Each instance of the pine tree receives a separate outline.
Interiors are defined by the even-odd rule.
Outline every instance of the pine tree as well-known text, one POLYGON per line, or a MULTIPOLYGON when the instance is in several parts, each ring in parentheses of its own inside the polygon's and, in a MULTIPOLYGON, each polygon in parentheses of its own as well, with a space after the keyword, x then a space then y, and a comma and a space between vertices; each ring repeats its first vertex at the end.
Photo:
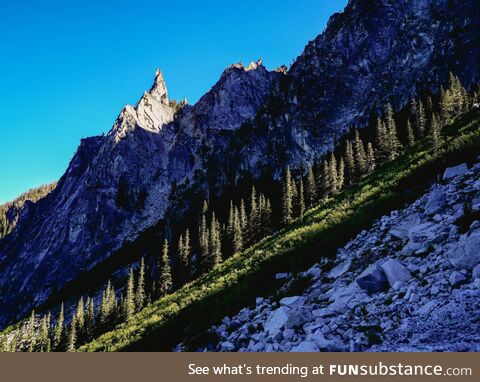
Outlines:
POLYGON ((135 307, 137 312, 141 310, 143 307, 145 303, 145 265, 144 258, 142 257, 138 274, 137 282, 137 286, 135 294, 135 307))
POLYGON ((243 236, 240 218, 240 213, 238 209, 239 208, 235 208, 233 214, 233 220, 232 239, 232 243, 233 253, 240 253, 243 249, 243 236))
MULTIPOLYGON (((448 88, 446 91, 443 87, 441 87, 440 94, 440 101, 441 121, 441 125, 444 126, 450 123, 452 115, 454 101, 453 96, 448 88)), ((432 135, 434 130, 431 130, 432 135)), ((431 127, 433 127, 433 122, 431 127)), ((432 119, 433 121, 433 116, 432 119)))
POLYGON ((354 154, 356 169, 355 173, 356 173, 358 179, 362 178, 367 172, 367 159, 364 144, 362 140, 358 131, 358 129, 355 133, 355 138, 353 147, 354 149, 354 154))
POLYGON ((290 169, 291 168, 287 167, 284 178, 282 190, 282 220, 283 224, 288 225, 292 221, 293 209, 293 205, 292 201, 293 197, 293 193, 291 181, 291 174, 290 169))
POLYGON ((49 325, 47 319, 47 315, 44 315, 42 319, 39 331, 39 348, 40 352, 46 352, 49 346, 48 347, 49 335, 49 325))
POLYGON ((91 340, 93 338, 95 326, 95 309, 94 302, 92 298, 88 297, 86 303, 85 325, 85 332, 86 338, 87 340, 91 340))
POLYGON ((334 194, 337 192, 338 186, 337 162, 335 156, 332 151, 330 156, 329 165, 329 178, 331 183, 329 192, 331 193, 329 194, 334 194))
POLYGON ((71 352, 75 350, 75 347, 77 339, 77 334, 76 327, 77 325, 75 312, 72 316, 72 321, 71 319, 69 334, 68 338, 67 351, 71 352))
POLYGON ((222 257, 221 248, 221 243, 220 224, 216 218, 215 213, 213 213, 211 223, 210 229, 209 246, 209 260, 208 264, 210 269, 212 269, 219 265, 223 261, 222 257))
POLYGON ((247 217, 244 200, 242 199, 241 198, 240 206, 239 215, 240 213, 239 217, 241 225, 242 232, 245 232, 247 228, 248 224, 247 217))
POLYGON ((376 167, 376 163, 375 152, 372 144, 369 142, 367 146, 367 151, 366 155, 367 161, 367 172, 370 173, 374 171, 376 167))
POLYGON ((345 182, 345 163, 343 157, 340 157, 340 160, 338 164, 337 179, 337 185, 338 191, 342 190, 344 186, 345 182))
POLYGON ((257 194, 255 187, 256 186, 252 186, 250 201, 250 214, 248 220, 248 241, 251 243, 255 242, 259 228, 259 209, 258 205, 257 194))
POLYGON ((63 302, 62 302, 57 320, 55 324, 54 332, 53 337, 53 346, 55 350, 59 350, 63 338, 64 330, 64 306, 63 302))
POLYGON ((412 102, 412 113, 414 117, 415 126, 417 131, 417 134, 419 138, 423 137, 425 133, 427 122, 426 113, 425 108, 421 100, 417 104, 414 99, 412 102))
POLYGON ((345 151, 345 173, 346 183, 348 184, 352 184, 356 177, 355 168, 355 162, 353 148, 352 144, 350 140, 346 140, 345 151))
POLYGON ((186 273, 185 273, 187 280, 188 280, 190 276, 190 268, 191 248, 190 230, 187 228, 185 232, 184 241, 184 249, 186 261, 186 269, 185 267, 186 273))
POLYGON ((377 155, 377 160, 379 164, 385 163, 389 158, 388 138, 387 129, 383 121, 378 117, 376 126, 375 147, 377 155))
POLYGON ((28 329, 27 339, 29 346, 28 352, 33 352, 35 348, 36 343, 35 330, 35 321, 36 323, 35 316, 35 312, 32 310, 29 321, 28 322, 27 331, 28 329))
POLYGON ((305 185, 305 194, 306 204, 307 208, 311 208, 315 203, 317 199, 317 192, 315 179, 314 175, 313 168, 310 164, 308 167, 305 185))
POLYGON ((158 270, 159 274, 158 281, 158 288, 160 292, 160 295, 162 295, 169 292, 172 285, 172 272, 170 266, 170 260, 168 254, 168 241, 166 238, 164 242, 163 241, 162 257, 160 266, 158 270))
POLYGON ((125 321, 129 321, 135 312, 135 305, 134 282, 134 276, 133 269, 130 269, 126 292, 125 297, 123 310, 124 318, 125 321))
POLYGON ((301 219, 303 219, 305 213, 305 209, 304 192, 303 180, 301 177, 299 185, 298 199, 298 203, 299 207, 298 206, 300 220, 301 219))
POLYGON ((85 332, 85 321, 84 304, 83 295, 79 300, 77 304, 76 315, 76 319, 78 330, 78 337, 81 338, 84 336, 85 332))
POLYGON ((431 124, 431 131, 432 143, 435 150, 436 151, 438 151, 440 144, 441 124, 436 114, 433 114, 431 124))
POLYGON ((389 153, 388 160, 393 160, 398 157, 402 150, 402 146, 398 137, 398 133, 395 120, 394 115, 393 109, 391 104, 387 104, 387 119, 386 124, 387 128, 388 142, 387 144, 389 153))
POLYGON ((413 130, 409 118, 407 121, 406 132, 407 130, 407 143, 408 147, 409 147, 413 146, 415 142, 415 138, 413 130))
POLYGON ((227 253, 233 254, 235 252, 234 249, 234 236, 235 214, 235 208, 233 204, 233 201, 230 201, 230 205, 229 210, 227 227, 226 232, 226 238, 231 248, 228 248, 227 253))
POLYGON ((103 292, 102 293, 102 297, 100 307, 100 324, 103 326, 112 324, 113 309, 115 304, 115 293, 110 280, 109 280, 103 292))
MULTIPOLYGON (((202 267, 203 266, 208 263, 209 251, 208 243, 209 239, 209 235, 208 231, 206 218, 205 214, 202 214, 201 222, 199 230, 199 238, 200 254, 202 267)), ((202 270, 205 271, 205 269, 202 270)))
POLYGON ((322 163, 322 166, 320 178, 320 186, 322 197, 322 199, 326 199, 330 196, 330 192, 332 188, 331 185, 332 183, 330 177, 330 167, 328 162, 325 158, 322 163))
POLYGON ((298 210, 298 188, 294 177, 292 174, 290 182, 291 186, 291 190, 292 198, 291 196, 292 202, 292 221, 293 219, 293 218, 298 216, 299 211, 298 210))
POLYGON ((270 234, 271 232, 271 228, 272 224, 271 219, 272 212, 270 199, 266 198, 265 205, 265 209, 263 210, 262 217, 262 234, 265 236, 270 234))

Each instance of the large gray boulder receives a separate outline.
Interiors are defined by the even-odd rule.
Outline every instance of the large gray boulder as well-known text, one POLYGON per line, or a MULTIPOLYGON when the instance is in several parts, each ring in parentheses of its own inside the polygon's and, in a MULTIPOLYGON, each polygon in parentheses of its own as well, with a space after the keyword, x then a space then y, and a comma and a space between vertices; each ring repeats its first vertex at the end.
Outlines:
POLYGON ((452 179, 464 174, 468 171, 468 167, 466 163, 462 164, 454 167, 451 167, 446 169, 444 174, 443 179, 446 180, 452 179))
POLYGON ((399 261, 394 259, 388 259, 387 261, 380 265, 380 267, 383 271, 387 279, 389 284, 392 288, 396 289, 402 284, 410 280, 411 278, 411 274, 409 270, 399 261))
POLYGON ((350 259, 341 263, 332 269, 328 272, 327 277, 332 278, 330 279, 335 279, 341 276, 347 272, 350 269, 352 262, 350 259))
POLYGON ((281 305, 284 306, 294 309, 303 306, 305 302, 305 298, 301 296, 293 296, 291 297, 286 297, 281 299, 280 302, 281 305))
POLYGON ((376 264, 369 267, 358 277, 356 281, 360 288, 370 294, 386 291, 388 288, 388 281, 383 271, 379 269, 376 264))
POLYGON ((444 210, 447 204, 447 196, 444 190, 441 187, 433 189, 427 201, 425 208, 425 213, 429 215, 434 215, 444 210))
POLYGON ((263 328, 271 335, 284 328, 287 329, 296 327, 300 326, 304 323, 306 319, 304 314, 299 310, 291 309, 285 306, 281 306, 281 307, 272 312, 270 316, 267 320, 263 328))
POLYGON ((457 243, 451 244, 447 249, 446 253, 451 264, 458 269, 473 270, 475 266, 480 263, 480 231, 472 232, 474 233, 462 235, 457 243))

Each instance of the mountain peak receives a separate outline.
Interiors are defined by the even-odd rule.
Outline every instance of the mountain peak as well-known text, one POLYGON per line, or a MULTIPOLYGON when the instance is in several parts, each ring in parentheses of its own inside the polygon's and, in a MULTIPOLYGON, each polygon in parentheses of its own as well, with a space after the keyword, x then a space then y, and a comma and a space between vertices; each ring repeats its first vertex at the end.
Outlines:
POLYGON ((125 138, 128 133, 139 127, 150 132, 157 133, 161 131, 163 126, 173 121, 174 111, 170 104, 168 97, 168 93, 163 75, 159 68, 156 71, 154 82, 149 91, 145 91, 143 95, 138 102, 135 107, 127 104, 121 112, 109 134, 113 136, 116 143, 125 138))
POLYGON ((168 94, 166 85, 165 80, 162 73, 160 69, 157 68, 156 70, 154 82, 149 92, 157 101, 163 103, 161 104, 168 105, 169 103, 168 94))

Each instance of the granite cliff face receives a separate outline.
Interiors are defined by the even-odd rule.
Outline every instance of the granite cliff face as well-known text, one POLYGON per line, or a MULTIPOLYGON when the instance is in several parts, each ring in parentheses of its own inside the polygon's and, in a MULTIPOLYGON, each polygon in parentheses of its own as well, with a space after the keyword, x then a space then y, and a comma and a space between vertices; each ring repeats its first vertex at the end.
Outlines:
MULTIPOLYGON (((72 280, 109 257, 126 242, 133 240, 144 230, 154 225, 173 209, 171 198, 173 185, 202 190, 203 195, 219 192, 229 179, 247 174, 259 177, 265 170, 278 175, 284 166, 310 162, 330 148, 334 140, 347 132, 352 125, 362 126, 390 100, 399 108, 415 95, 436 89, 446 82, 449 70, 455 72, 467 86, 479 80, 480 40, 478 33, 480 22, 479 7, 475 0, 454 1, 436 0, 427 1, 351 0, 343 13, 332 17, 325 32, 308 44, 291 68, 269 72, 259 60, 246 67, 238 64, 227 68, 216 85, 193 106, 186 105, 179 110, 170 102, 162 74, 158 70, 152 88, 144 94, 136 106, 125 106, 108 135, 84 139, 54 191, 22 213, 15 230, 0 242, 0 324, 4 324, 24 315, 32 308, 42 303, 72 280), (214 177, 214 186, 207 179, 214 177)), ((188 199, 181 204, 188 207, 188 199)))
POLYGON ((248 158, 250 167, 255 168, 266 162, 279 169, 286 163, 298 165, 324 153, 326 148, 333 145, 335 138, 339 138, 354 126, 361 127, 368 123, 372 116, 383 112, 388 101, 397 109, 407 104, 413 96, 430 92, 438 92, 439 87, 446 84, 449 71, 458 74, 464 84, 469 86, 479 80, 480 38, 477 32, 480 22, 480 6, 474 1, 421 0, 417 1, 403 0, 398 1, 382 0, 350 0, 344 12, 331 17, 325 32, 309 43, 288 71, 288 75, 275 88, 267 108, 259 114, 257 123, 252 125, 242 152, 254 151, 260 155, 248 158))

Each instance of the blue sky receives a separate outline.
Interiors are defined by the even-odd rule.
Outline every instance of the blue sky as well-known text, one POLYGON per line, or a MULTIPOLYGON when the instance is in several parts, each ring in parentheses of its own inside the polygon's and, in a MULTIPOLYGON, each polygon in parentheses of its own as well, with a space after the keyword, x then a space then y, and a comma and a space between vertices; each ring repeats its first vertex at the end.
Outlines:
POLYGON ((10 200, 29 188, 58 179, 64 172, 81 138, 108 132, 122 107, 127 103, 134 104, 151 85, 156 67, 161 68, 165 76, 170 97, 179 99, 186 96, 192 104, 215 83, 226 66, 239 61, 246 63, 262 57, 267 68, 274 68, 283 64, 289 65, 302 51, 306 43, 322 32, 330 15, 343 9, 348 0, 308 0, 283 2, 276 0, 263 0, 252 2, 216 1, 143 1, 102 0, 36 1, 3 1, 0 14, 0 154, 0 203, 10 200))

